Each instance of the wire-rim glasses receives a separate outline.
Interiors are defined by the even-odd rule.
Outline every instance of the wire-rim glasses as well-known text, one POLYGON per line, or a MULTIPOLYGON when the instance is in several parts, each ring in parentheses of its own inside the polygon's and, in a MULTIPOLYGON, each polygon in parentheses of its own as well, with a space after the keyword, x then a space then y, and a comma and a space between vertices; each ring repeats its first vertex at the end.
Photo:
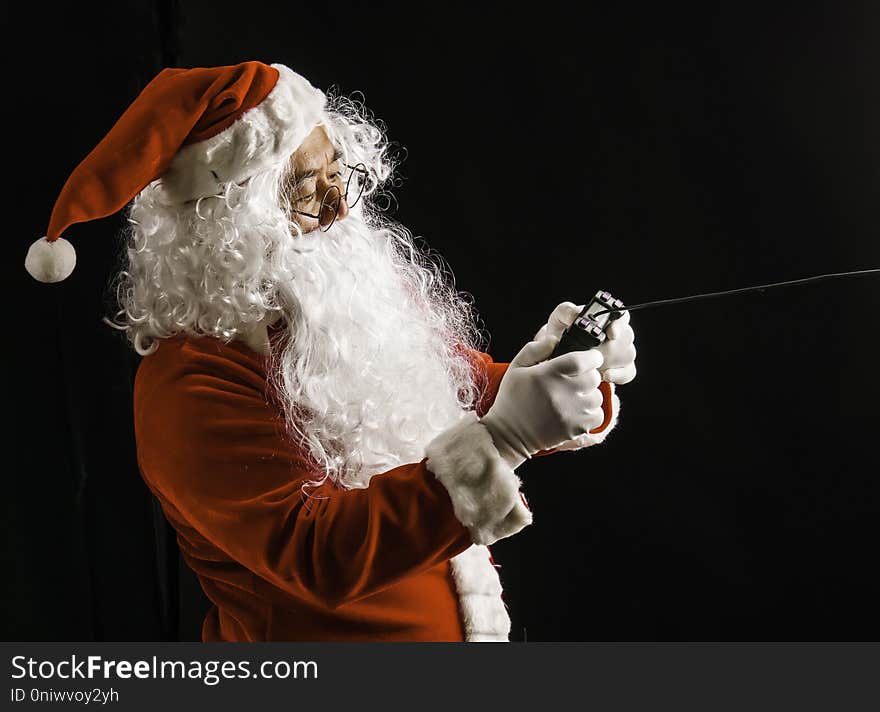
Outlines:
POLYGON ((353 201, 348 202, 349 208, 354 207, 362 196, 366 182, 367 170, 365 164, 359 163, 353 166, 345 164, 351 171, 346 181, 345 193, 343 194, 337 185, 332 185, 325 191, 318 214, 314 214, 298 210, 292 208, 292 212, 318 220, 320 229, 325 232, 329 230, 337 219, 341 199, 348 200, 352 180, 357 173, 359 177, 356 183, 357 193, 353 201), (328 210, 332 211, 332 218, 325 226, 321 225, 322 218, 328 210))

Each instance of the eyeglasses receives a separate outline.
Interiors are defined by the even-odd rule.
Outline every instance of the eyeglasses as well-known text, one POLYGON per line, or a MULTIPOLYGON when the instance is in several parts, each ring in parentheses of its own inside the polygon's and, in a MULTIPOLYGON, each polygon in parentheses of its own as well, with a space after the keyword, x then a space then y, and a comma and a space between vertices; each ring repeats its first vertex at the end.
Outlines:
POLYGON ((353 166, 345 164, 347 168, 351 171, 346 181, 346 187, 344 195, 337 185, 330 186, 324 194, 318 214, 313 214, 291 208, 295 213, 318 220, 322 231, 327 232, 336 221, 342 198, 348 201, 351 187, 352 180, 356 174, 359 176, 354 187, 357 191, 353 201, 348 202, 349 208, 355 206, 363 193, 366 182, 367 170, 365 164, 359 163, 353 166), (326 216, 331 218, 325 226, 320 223, 326 216))

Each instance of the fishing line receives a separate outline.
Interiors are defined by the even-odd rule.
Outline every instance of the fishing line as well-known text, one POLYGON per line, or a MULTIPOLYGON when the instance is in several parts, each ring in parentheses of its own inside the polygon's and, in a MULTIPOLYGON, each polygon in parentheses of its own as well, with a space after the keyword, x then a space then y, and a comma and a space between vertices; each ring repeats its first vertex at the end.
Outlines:
POLYGON ((627 306, 607 292, 602 290, 598 291, 589 303, 585 306, 572 323, 563 333, 551 357, 554 357, 572 351, 594 348, 604 342, 607 337, 606 330, 613 321, 621 317, 624 312, 638 310, 661 305, 675 304, 755 292, 762 292, 769 289, 817 282, 844 277, 857 276, 880 273, 880 267, 861 270, 825 274, 793 280, 762 285, 646 302, 627 306))
POLYGON ((746 293, 759 292, 772 288, 811 283, 850 276, 856 276, 880 273, 880 267, 861 270, 825 274, 799 279, 756 286, 735 289, 646 302, 624 307, 620 309, 610 308, 594 312, 593 317, 617 311, 632 311, 665 304, 675 304, 746 293))

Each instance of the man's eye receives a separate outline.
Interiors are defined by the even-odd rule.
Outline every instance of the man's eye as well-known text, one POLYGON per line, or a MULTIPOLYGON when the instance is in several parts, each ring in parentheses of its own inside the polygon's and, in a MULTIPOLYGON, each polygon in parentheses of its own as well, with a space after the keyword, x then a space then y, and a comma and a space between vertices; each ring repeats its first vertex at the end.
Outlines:
POLYGON ((296 203, 301 203, 313 200, 315 197, 315 193, 312 193, 312 194, 297 198, 295 200, 296 203))

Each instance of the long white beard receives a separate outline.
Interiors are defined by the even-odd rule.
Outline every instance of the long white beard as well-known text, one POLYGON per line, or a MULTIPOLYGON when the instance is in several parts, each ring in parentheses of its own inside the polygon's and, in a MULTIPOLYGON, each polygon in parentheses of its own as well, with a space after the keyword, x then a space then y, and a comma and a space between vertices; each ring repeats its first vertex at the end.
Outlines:
POLYGON ((283 303, 287 325, 283 350, 276 349, 270 363, 277 388, 284 396, 287 424, 299 435, 323 470, 316 472, 316 481, 326 476, 345 488, 366 487, 371 476, 402 464, 422 460, 425 446, 440 432, 459 420, 474 400, 474 379, 461 354, 455 354, 454 345, 467 338, 461 315, 468 312, 453 289, 438 293, 427 272, 414 262, 418 255, 404 251, 387 230, 373 230, 353 213, 325 233, 318 230, 294 239, 285 258, 294 276, 290 282, 279 286, 279 300, 283 303))

